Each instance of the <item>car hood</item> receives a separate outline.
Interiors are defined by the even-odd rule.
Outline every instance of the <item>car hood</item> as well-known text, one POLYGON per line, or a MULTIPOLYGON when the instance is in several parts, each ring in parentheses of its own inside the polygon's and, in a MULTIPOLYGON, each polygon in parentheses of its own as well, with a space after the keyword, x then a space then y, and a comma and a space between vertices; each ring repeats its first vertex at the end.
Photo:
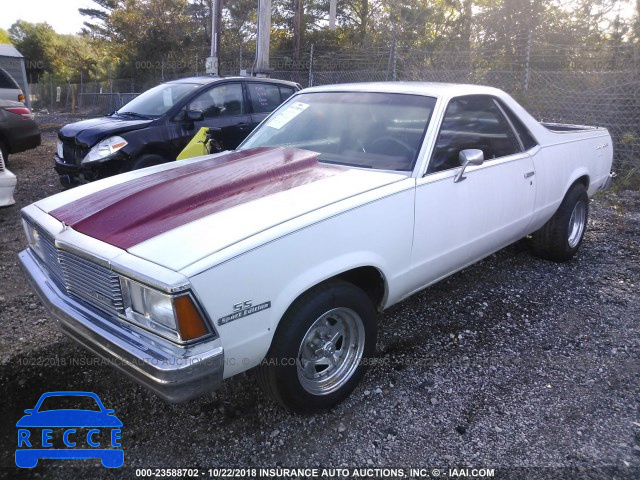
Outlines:
POLYGON ((59 138, 63 139, 73 139, 76 143, 91 147, 104 138, 109 136, 143 128, 149 125, 153 120, 122 118, 124 117, 107 116, 85 120, 65 125, 59 132, 59 138))
POLYGON ((80 410, 50 410, 23 416, 16 424, 17 427, 120 427, 124 424, 114 415, 109 415, 100 411, 80 410))
POLYGON ((318 164, 316 152, 284 147, 263 147, 220 155, 155 172, 145 176, 113 185, 49 210, 50 215, 74 230, 125 250, 132 254, 177 271, 225 248, 275 226, 340 201, 407 178, 405 175, 318 164))

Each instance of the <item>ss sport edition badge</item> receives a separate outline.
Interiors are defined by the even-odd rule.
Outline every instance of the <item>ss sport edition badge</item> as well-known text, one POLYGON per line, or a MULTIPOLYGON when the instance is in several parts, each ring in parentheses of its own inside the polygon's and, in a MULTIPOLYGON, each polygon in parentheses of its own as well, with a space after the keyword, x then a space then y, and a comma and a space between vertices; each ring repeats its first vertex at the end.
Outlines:
POLYGON ((40 398, 33 409, 25 409, 25 415, 17 422, 18 432, 18 444, 15 453, 15 464, 21 468, 34 468, 40 459, 100 459, 103 466, 109 468, 118 468, 124 464, 124 454, 120 444, 122 423, 114 414, 114 410, 105 408, 96 393, 77 391, 45 392, 40 398))
POLYGON ((233 306, 234 312, 218 319, 218 325, 221 326, 244 317, 251 315, 270 308, 272 303, 269 301, 256 305, 252 305, 252 301, 248 300, 241 303, 236 304, 233 306))

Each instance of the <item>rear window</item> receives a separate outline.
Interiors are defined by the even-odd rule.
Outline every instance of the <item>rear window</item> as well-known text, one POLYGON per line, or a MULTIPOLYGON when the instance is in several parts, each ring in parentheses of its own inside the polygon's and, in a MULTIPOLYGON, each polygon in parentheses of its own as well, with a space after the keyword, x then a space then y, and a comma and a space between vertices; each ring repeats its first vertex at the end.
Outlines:
POLYGON ((250 82, 248 85, 248 89, 252 107, 254 113, 264 113, 273 111, 277 106, 281 104, 284 99, 281 95, 281 92, 279 86, 275 85, 250 82))
POLYGON ((503 102, 498 100, 498 102, 503 110, 509 118, 515 129, 519 137, 523 144, 525 151, 530 149, 537 145, 537 142, 533 136, 517 115, 514 114, 503 102))

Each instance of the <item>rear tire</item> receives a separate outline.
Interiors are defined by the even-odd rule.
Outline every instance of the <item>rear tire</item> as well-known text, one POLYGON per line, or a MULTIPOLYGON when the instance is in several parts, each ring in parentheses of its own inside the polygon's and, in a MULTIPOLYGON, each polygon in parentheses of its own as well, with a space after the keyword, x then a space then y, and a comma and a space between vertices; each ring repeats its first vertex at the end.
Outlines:
POLYGON ((570 188, 558 209, 551 219, 539 230, 532 235, 533 253, 542 258, 558 262, 564 262, 570 260, 578 250, 582 242, 586 228, 588 216, 589 200, 585 187, 580 183, 576 183, 570 188))
POLYGON ((368 361, 374 353, 377 334, 377 314, 369 298, 360 288, 341 280, 334 280, 311 289, 294 302, 279 324, 267 356, 257 368, 256 375, 258 383, 265 392, 280 405, 291 411, 309 413, 328 409, 345 399, 355 388, 366 372, 368 361))
POLYGON ((138 158, 133 164, 132 170, 136 170, 148 167, 153 166, 159 165, 167 162, 163 156, 152 154, 145 154, 138 158))

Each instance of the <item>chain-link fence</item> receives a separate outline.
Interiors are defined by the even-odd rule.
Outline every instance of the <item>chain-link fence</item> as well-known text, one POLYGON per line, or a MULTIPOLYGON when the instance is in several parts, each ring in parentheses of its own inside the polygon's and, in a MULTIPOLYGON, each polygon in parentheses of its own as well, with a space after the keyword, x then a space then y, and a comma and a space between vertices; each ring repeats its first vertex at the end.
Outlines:
MULTIPOLYGON (((640 77, 639 46, 625 44, 616 48, 586 47, 579 48, 537 43, 528 37, 523 50, 506 54, 498 50, 472 51, 459 49, 428 51, 394 47, 341 53, 334 47, 311 47, 307 51, 271 57, 272 77, 294 81, 305 87, 326 84, 373 81, 426 81, 481 84, 498 87, 508 92, 524 105, 537 119, 552 122, 603 126, 609 129, 613 139, 615 156, 614 166, 623 176, 640 175, 640 77)), ((170 69, 162 63, 155 65, 139 62, 144 69, 137 79, 92 81, 79 84, 56 85, 52 82, 31 85, 31 98, 34 108, 55 111, 72 111, 87 115, 101 115, 118 109, 141 92, 163 81, 202 73, 204 69, 204 55, 194 55, 197 61, 185 62, 183 70, 170 69)), ((254 55, 252 51, 228 52, 220 63, 220 74, 225 75, 252 74, 254 55)))

